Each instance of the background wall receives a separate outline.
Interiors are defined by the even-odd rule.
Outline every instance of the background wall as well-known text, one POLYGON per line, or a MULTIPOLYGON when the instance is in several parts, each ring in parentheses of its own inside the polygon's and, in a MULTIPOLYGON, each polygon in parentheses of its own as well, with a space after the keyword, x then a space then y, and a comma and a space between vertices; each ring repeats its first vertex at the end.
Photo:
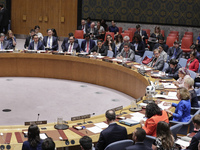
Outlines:
POLYGON ((200 26, 200 20, 199 22, 200 14, 200 10, 199 12, 200 5, 199 0, 91 0, 82 0, 82 17, 86 19, 89 15, 92 19, 99 19, 103 18, 107 20, 111 20, 127 22, 133 22, 148 23, 168 25, 182 25, 196 26, 200 26))

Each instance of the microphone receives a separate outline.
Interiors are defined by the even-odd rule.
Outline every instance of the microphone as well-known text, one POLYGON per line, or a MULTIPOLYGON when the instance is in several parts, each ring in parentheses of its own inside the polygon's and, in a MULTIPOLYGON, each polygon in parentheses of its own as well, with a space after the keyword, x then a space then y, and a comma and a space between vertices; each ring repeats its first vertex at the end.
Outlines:
MULTIPOLYGON (((94 123, 92 121, 88 121, 87 123, 85 121, 85 117, 84 120, 83 124, 85 124, 90 123, 94 123)), ((95 115, 95 113, 91 113, 93 114, 90 114, 90 116, 95 115)))

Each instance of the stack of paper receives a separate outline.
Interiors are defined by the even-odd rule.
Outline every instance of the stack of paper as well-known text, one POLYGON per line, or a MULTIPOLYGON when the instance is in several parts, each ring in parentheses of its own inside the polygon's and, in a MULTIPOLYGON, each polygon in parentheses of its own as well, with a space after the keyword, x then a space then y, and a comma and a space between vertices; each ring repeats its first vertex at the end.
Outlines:
POLYGON ((109 125, 103 122, 99 122, 101 123, 95 123, 94 125, 98 127, 104 129, 102 128, 107 128, 108 126, 109 125))
POLYGON ((131 120, 135 121, 140 122, 140 120, 142 120, 146 121, 145 115, 139 112, 135 112, 137 113, 131 113, 130 115, 134 116, 130 118, 132 119, 131 120))
POLYGON ((88 130, 96 134, 96 133, 100 133, 102 130, 102 129, 96 126, 92 127, 87 128, 87 130, 88 130))
POLYGON ((153 97, 158 98, 171 99, 177 100, 178 99, 176 95, 178 93, 176 92, 169 92, 168 95, 165 95, 157 94, 153 97))
POLYGON ((162 83, 164 86, 164 88, 176 89, 177 87, 172 83, 162 83))
POLYGON ((177 139, 175 143, 182 146, 187 147, 191 144, 187 141, 181 140, 182 139, 177 139))
POLYGON ((120 59, 114 58, 116 59, 112 59, 112 61, 115 61, 122 62, 122 59, 120 59))
MULTIPOLYGON (((151 68, 147 68, 149 67, 144 66, 144 68, 146 71, 151 70, 153 69, 151 68)), ((140 65, 133 65, 137 68, 140 68, 142 66, 140 65)))

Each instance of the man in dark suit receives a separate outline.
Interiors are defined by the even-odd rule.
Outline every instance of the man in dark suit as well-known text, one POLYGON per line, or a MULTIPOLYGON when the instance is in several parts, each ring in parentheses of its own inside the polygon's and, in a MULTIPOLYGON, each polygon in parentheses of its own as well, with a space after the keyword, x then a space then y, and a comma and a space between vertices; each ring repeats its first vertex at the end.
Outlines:
POLYGON ((118 53, 120 53, 124 47, 124 43, 130 43, 130 49, 134 50, 132 49, 134 49, 134 45, 131 43, 130 42, 130 37, 128 36, 124 36, 123 40, 123 44, 122 42, 118 50, 118 53))
POLYGON ((157 47, 162 46, 164 51, 167 53, 168 51, 168 47, 169 49, 168 45, 164 44, 164 37, 162 36, 158 36, 158 43, 155 44, 153 48, 153 50, 159 48, 157 47))
POLYGON ((31 42, 28 48, 30 50, 44 50, 44 46, 42 42, 41 42, 36 34, 32 37, 34 37, 33 40, 35 40, 31 42))
POLYGON ((198 150, 198 146, 200 138, 200 114, 195 115, 192 119, 192 123, 193 121, 194 127, 199 131, 196 133, 197 134, 193 136, 189 146, 187 149, 192 150, 198 150))
MULTIPOLYGON (((73 36, 75 35, 73 33, 69 33, 68 35, 69 37, 64 38, 63 42, 61 46, 62 49, 64 49, 65 44, 68 43, 69 43, 69 39, 72 35, 73 36)), ((73 42, 78 43, 78 39, 75 38, 75 41, 73 42)))
POLYGON ((93 54, 100 53, 101 55, 102 56, 107 56, 107 52, 108 53, 106 48, 103 46, 102 41, 103 40, 98 40, 97 43, 96 47, 95 45, 92 49, 90 49, 89 53, 95 53, 93 54))
POLYGON ((133 134, 132 138, 135 143, 134 145, 126 147, 125 150, 151 150, 153 149, 149 147, 144 144, 144 142, 143 142, 146 136, 146 133, 144 129, 140 128, 136 128, 136 129, 133 133, 133 134))
POLYGON ((104 150, 106 147, 107 146, 111 143, 118 141, 127 139, 127 132, 126 128, 119 125, 115 122, 116 116, 115 112, 112 110, 108 110, 105 115, 106 117, 107 122, 109 125, 107 128, 100 133, 100 136, 96 146, 96 150, 104 150))
POLYGON ((136 33, 135 31, 134 36, 135 34, 139 34, 140 35, 142 39, 146 46, 146 41, 144 40, 148 39, 148 37, 146 31, 142 30, 141 31, 141 27, 142 26, 138 25, 136 27, 136 33))
POLYGON ((3 33, 7 34, 9 21, 9 17, 8 10, 5 8, 4 7, 1 3, 0 5, 0 33, 3 33), (3 31, 4 29, 4 32, 3 31))
POLYGON ((74 42, 75 41, 75 37, 73 36, 72 35, 69 39, 69 42, 68 42, 64 45, 63 52, 69 52, 70 53, 74 51, 72 50, 76 50, 76 52, 80 52, 80 49, 79 44, 74 42))
POLYGON ((52 37, 53 32, 52 29, 49 29, 47 30, 48 36, 45 36, 43 40, 43 45, 44 45, 46 50, 58 50, 58 41, 57 37, 53 36, 52 37))
POLYGON ((32 29, 31 28, 29 36, 26 38, 24 46, 25 49, 28 49, 29 45, 33 40, 33 35, 35 35, 35 31, 36 30, 32 29))
POLYGON ((0 50, 10 49, 9 44, 9 42, 4 40, 5 38, 5 34, 4 33, 0 33, 0 50))
POLYGON ((130 48, 130 43, 125 43, 124 46, 123 51, 122 49, 121 53, 120 53, 116 56, 119 58, 126 58, 128 62, 129 61, 134 61, 135 59, 135 52, 131 49, 130 48))
POLYGON ((166 76, 174 78, 176 81, 179 77, 178 72, 181 67, 178 63, 179 62, 175 59, 171 59, 169 63, 169 67, 165 70, 166 76))
POLYGON ((179 46, 179 42, 175 41, 174 44, 174 46, 169 48, 168 51, 169 58, 168 61, 170 61, 172 59, 178 59, 179 60, 182 56, 183 51, 182 50, 179 46))
POLYGON ((78 30, 83 30, 84 34, 85 35, 88 28, 89 28, 86 24, 84 19, 81 20, 81 24, 82 25, 78 26, 78 30))
POLYGON ((85 39, 86 40, 82 41, 81 46, 81 51, 83 51, 89 53, 89 50, 93 48, 95 46, 95 42, 94 41, 90 39, 90 35, 88 33, 85 37, 85 39))
POLYGON ((98 30, 99 29, 95 28, 95 24, 93 21, 90 26, 91 27, 87 29, 86 34, 90 34, 90 36, 92 40, 96 40, 99 35, 98 30))

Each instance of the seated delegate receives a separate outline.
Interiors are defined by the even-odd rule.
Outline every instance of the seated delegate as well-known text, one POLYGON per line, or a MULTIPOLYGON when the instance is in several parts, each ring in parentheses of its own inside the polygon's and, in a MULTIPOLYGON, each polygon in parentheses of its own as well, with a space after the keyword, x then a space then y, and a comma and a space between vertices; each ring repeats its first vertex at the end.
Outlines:
POLYGON ((107 51, 103 45, 102 42, 102 40, 98 40, 97 43, 97 45, 92 48, 89 52, 90 53, 98 54, 99 52, 101 55, 102 56, 107 56, 107 51))
POLYGON ((179 46, 179 42, 175 41, 174 44, 174 46, 169 48, 168 51, 169 58, 168 61, 170 61, 172 59, 178 59, 179 60, 182 56, 183 51, 182 50, 179 46))
POLYGON ((83 51, 89 53, 90 49, 91 49, 95 46, 95 42, 94 41, 90 39, 90 35, 88 34, 85 35, 85 40, 82 41, 81 46, 81 51, 83 51))
POLYGON ((155 49, 154 51, 154 55, 150 63, 147 64, 148 66, 154 68, 156 70, 162 71, 164 66, 164 61, 163 57, 160 56, 160 50, 159 49, 155 49))
POLYGON ((189 77, 185 79, 184 82, 184 86, 190 93, 191 108, 192 107, 199 107, 198 101, 197 94, 193 87, 194 85, 194 80, 190 77, 189 77))
POLYGON ((75 43, 75 38, 76 37, 72 36, 70 37, 69 38, 69 42, 65 43, 64 47, 63 48, 63 52, 67 52, 72 53, 74 49, 75 50, 77 51, 75 52, 80 52, 80 48, 78 43, 75 43))
POLYGON ((180 71, 178 70, 182 67, 177 63, 179 62, 175 59, 171 59, 169 63, 169 65, 167 69, 165 70, 166 76, 174 78, 176 81, 179 77, 178 72, 180 71))
POLYGON ((42 42, 39 40, 38 35, 35 34, 33 37, 34 42, 33 40, 29 45, 28 49, 31 50, 44 50, 44 46, 42 42))
POLYGON ((6 42, 7 40, 9 44, 9 48, 11 49, 14 49, 17 43, 16 44, 16 39, 12 31, 10 30, 9 29, 5 38, 6 42))
POLYGON ((43 39, 43 45, 44 45, 46 50, 58 50, 58 41, 57 37, 56 37, 52 35, 53 33, 52 29, 49 29, 47 30, 48 36, 45 36, 43 39))
POLYGON ((174 121, 183 122, 188 122, 191 118, 190 113, 191 109, 190 94, 188 90, 184 87, 181 87, 177 89, 177 97, 180 102, 178 104, 174 103, 169 103, 169 102, 166 104, 171 104, 172 106, 176 108, 174 113, 168 110, 166 110, 168 113, 172 115, 172 117, 170 119, 174 121))
POLYGON ((117 56, 117 58, 122 59, 122 58, 126 58, 127 61, 134 61, 135 59, 135 55, 134 51, 130 49, 130 42, 129 45, 127 42, 126 44, 125 42, 124 47, 121 52, 121 54, 120 52, 117 56))
POLYGON ((193 50, 190 54, 190 58, 188 59, 186 64, 186 68, 192 71, 197 72, 199 67, 199 62, 197 58, 196 60, 196 54, 198 54, 194 51, 193 50))
POLYGON ((179 87, 184 87, 184 83, 185 79, 190 77, 190 75, 189 71, 185 68, 184 69, 183 67, 179 69, 178 74, 179 77, 177 81, 174 82, 175 85, 179 87))
POLYGON ((109 33, 106 37, 106 40, 103 45, 107 51, 108 50, 109 50, 113 52, 113 53, 115 57, 115 45, 114 40, 113 40, 111 35, 109 33))
POLYGON ((133 38, 133 42, 132 43, 134 47, 134 49, 132 50, 134 50, 136 55, 141 55, 139 56, 143 57, 145 50, 145 44, 142 40, 140 35, 139 34, 135 34, 133 38))
POLYGON ((142 119, 140 122, 141 127, 145 130, 147 135, 150 135, 156 137, 156 131, 157 125, 159 121, 164 121, 168 123, 169 123, 168 115, 167 115, 166 111, 160 109, 156 103, 149 103, 146 108, 145 117, 146 115, 147 119, 144 125, 144 121, 142 119))

